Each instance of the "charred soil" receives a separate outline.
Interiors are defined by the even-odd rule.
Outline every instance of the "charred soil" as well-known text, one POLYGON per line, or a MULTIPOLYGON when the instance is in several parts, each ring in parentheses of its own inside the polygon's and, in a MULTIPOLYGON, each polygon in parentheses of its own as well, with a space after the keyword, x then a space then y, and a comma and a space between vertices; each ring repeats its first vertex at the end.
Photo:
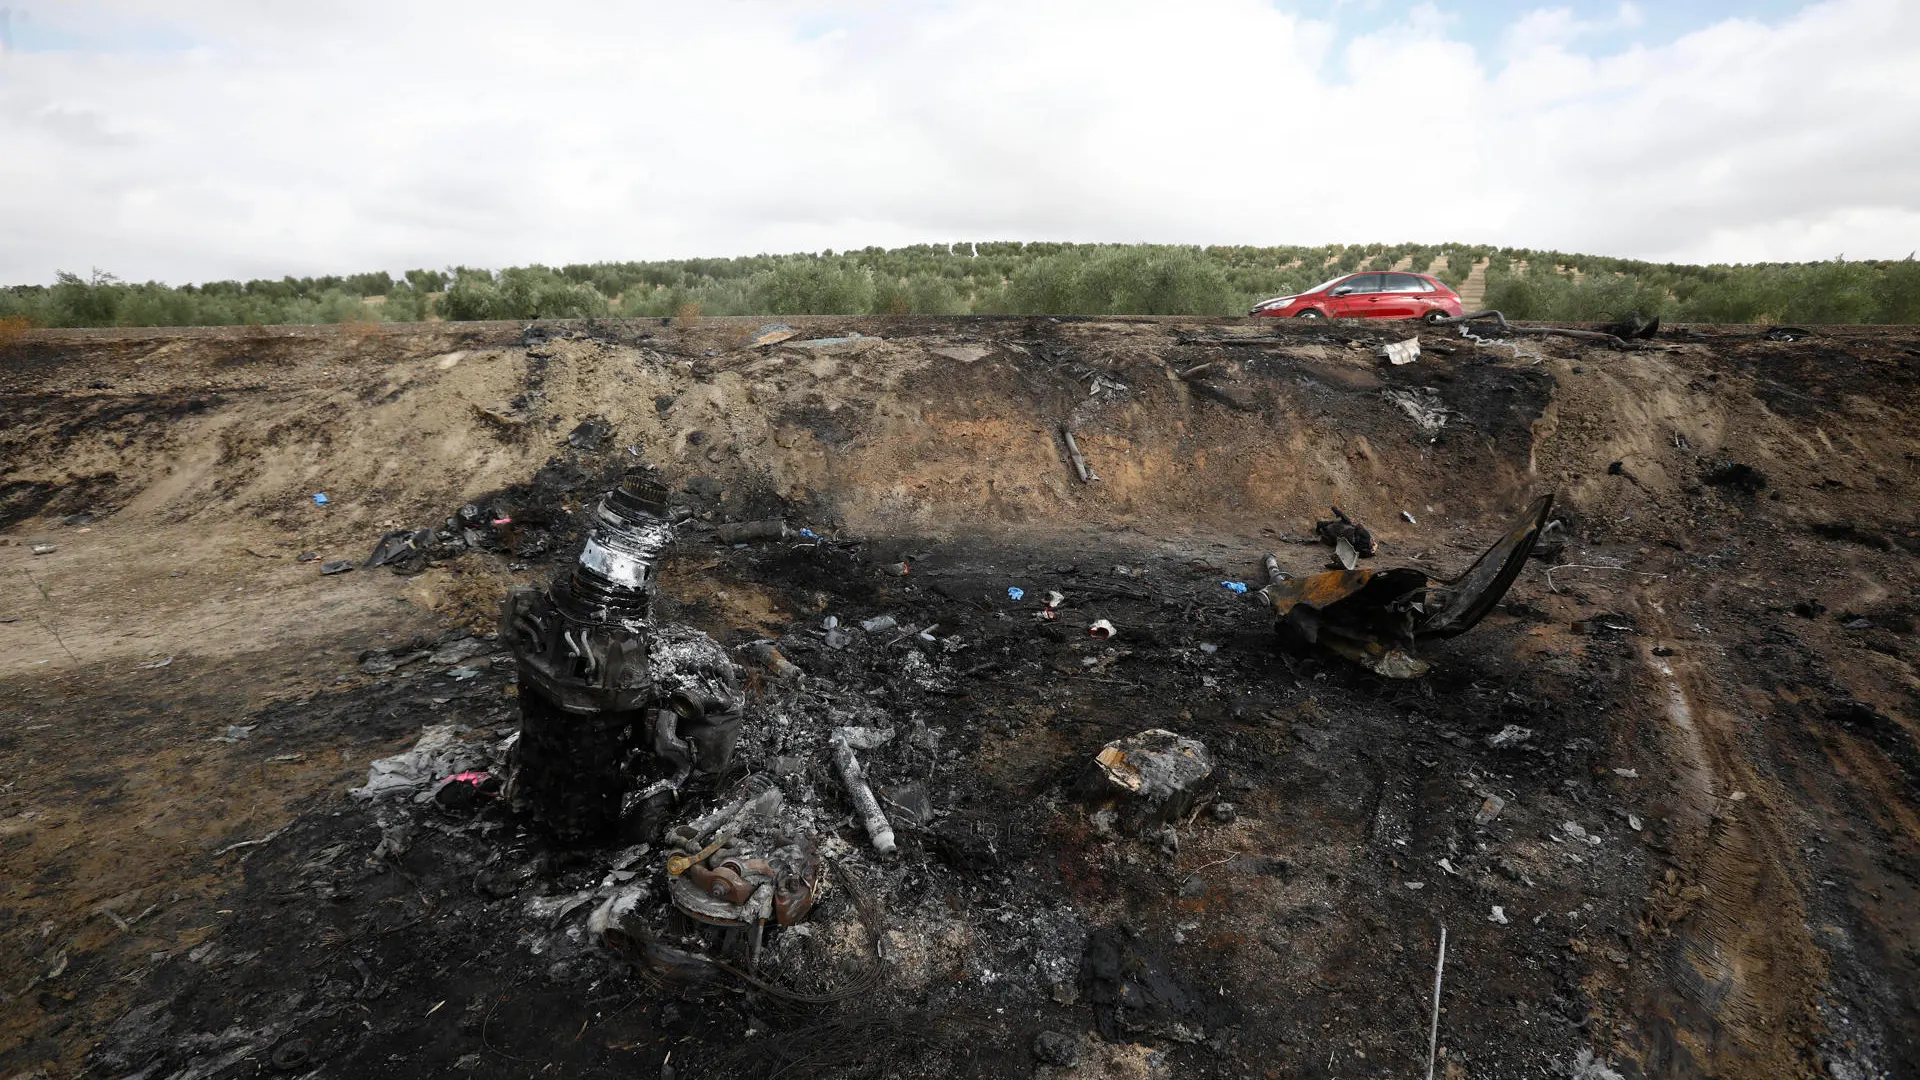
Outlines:
POLYGON ((756 347, 759 322, 28 333, 0 358, 0 1075, 189 1077, 406 1075, 1409 1076, 1425 1067, 1438 928, 1448 937, 1438 1076, 1567 1076, 1583 1051, 1625 1076, 1920 1076, 1920 677, 1914 632, 1920 583, 1920 355, 1905 329, 1839 329, 1789 343, 1744 330, 1668 330, 1651 349, 1611 350, 1550 338, 1487 346, 1434 329, 1215 320, 797 319, 793 338, 756 347), (812 916, 772 935, 755 971, 590 930, 604 900, 661 878, 662 850, 553 847, 497 797, 356 799, 370 762, 443 738, 466 768, 499 771, 518 719, 512 661, 492 635, 502 595, 572 560, 594 501, 638 459, 663 467, 681 528, 662 583, 661 617, 709 632, 745 672, 749 705, 727 784, 774 783, 832 866, 812 916), (1425 652, 1427 678, 1395 681, 1276 642, 1270 612, 1222 582, 1261 584, 1265 552, 1294 574, 1328 568, 1312 527, 1336 503, 1380 542, 1371 564, 1458 573, 1534 495, 1553 491, 1560 525, 1490 619, 1425 652), (1204 742, 1215 768, 1213 796, 1163 835, 1123 835, 1080 795, 1102 745, 1156 727, 1204 742), (896 856, 873 851, 833 770, 828 734, 863 723, 897 732, 862 758, 900 837, 896 856), (403 565, 322 575, 324 562, 362 559, 388 530, 440 526, 470 506, 484 543, 403 565), (731 542, 728 525, 778 518, 791 534, 731 542), (1391 367, 1377 347, 1418 332, 1424 355, 1391 367), (1099 480, 1076 478, 1063 427, 1099 480))

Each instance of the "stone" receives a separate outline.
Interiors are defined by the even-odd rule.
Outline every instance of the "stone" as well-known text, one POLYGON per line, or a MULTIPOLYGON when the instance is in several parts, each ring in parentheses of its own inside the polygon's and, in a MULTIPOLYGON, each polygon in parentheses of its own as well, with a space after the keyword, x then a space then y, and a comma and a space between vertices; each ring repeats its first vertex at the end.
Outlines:
POLYGON ((1043 1031, 1034 1038, 1032 1052, 1036 1060, 1044 1064, 1071 1069, 1079 1063, 1079 1041, 1069 1035, 1053 1031, 1043 1031))

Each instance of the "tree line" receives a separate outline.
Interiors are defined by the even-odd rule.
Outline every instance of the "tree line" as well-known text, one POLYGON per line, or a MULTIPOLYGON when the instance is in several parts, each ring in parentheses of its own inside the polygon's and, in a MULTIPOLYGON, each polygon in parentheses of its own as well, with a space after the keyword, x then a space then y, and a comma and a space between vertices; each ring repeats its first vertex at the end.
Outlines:
POLYGON ((163 326, 706 315, 989 314, 1090 314, 1237 315, 1267 297, 1303 290, 1340 273, 1406 267, 1460 287, 1476 264, 1485 263, 1485 305, 1517 319, 1595 321, 1635 312, 1681 322, 1920 323, 1920 262, 1900 260, 1694 266, 1479 245, 1184 246, 993 242, 746 257, 514 267, 497 271, 469 267, 193 284, 131 283, 97 270, 85 277, 62 270, 53 285, 0 288, 0 319, 19 327, 163 326))

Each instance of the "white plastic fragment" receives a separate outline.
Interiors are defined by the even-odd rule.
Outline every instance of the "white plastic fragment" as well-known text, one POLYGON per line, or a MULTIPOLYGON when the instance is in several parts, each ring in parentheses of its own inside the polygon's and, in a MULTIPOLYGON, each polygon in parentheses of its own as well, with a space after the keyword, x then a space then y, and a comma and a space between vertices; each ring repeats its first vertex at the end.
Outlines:
POLYGON ((1501 925, 1506 925, 1510 922, 1501 905, 1493 905, 1489 917, 1490 922, 1501 925))
POLYGON ((1415 337, 1383 346, 1382 354, 1390 364, 1397 366, 1414 362, 1420 356, 1419 339, 1415 337))
POLYGON ((467 770, 480 761, 478 750, 457 740, 457 727, 451 723, 424 728, 414 747, 402 754, 374 761, 369 768, 367 783, 362 787, 349 790, 348 794, 356 799, 369 800, 410 794, 420 802, 431 797, 432 787, 448 775, 467 770))

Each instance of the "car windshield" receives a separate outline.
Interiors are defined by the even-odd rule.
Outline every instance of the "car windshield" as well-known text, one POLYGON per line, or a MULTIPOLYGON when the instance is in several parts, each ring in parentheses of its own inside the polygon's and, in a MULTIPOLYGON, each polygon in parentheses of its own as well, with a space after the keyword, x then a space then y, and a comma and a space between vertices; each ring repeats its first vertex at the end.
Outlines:
POLYGON ((1309 289, 1303 291, 1300 295, 1316 293, 1321 292, 1352 275, 1348 273, 1342 273, 1309 289))

